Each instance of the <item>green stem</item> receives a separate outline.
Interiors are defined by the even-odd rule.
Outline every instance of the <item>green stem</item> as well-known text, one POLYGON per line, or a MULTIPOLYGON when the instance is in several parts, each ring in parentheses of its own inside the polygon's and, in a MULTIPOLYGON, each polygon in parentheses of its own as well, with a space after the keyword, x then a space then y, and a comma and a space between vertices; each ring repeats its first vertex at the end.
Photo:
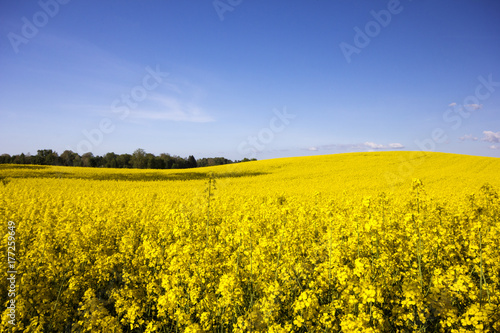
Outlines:
POLYGON ((480 252, 480 309, 482 306, 482 294, 483 280, 484 274, 483 274, 482 255, 482 237, 481 226, 479 230, 480 252))
POLYGON ((359 221, 356 217, 356 222, 357 238, 357 258, 361 257, 360 256, 360 248, 359 231, 359 221))

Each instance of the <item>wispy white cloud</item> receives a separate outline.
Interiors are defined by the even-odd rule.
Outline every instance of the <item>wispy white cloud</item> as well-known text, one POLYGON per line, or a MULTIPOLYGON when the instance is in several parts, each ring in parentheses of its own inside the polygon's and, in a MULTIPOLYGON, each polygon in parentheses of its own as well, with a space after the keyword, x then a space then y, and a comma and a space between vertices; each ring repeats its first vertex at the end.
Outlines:
MULTIPOLYGON (((196 101, 186 98, 178 96, 164 95, 150 92, 145 100, 137 103, 137 108, 128 108, 125 103, 120 103, 119 106, 128 110, 122 114, 125 116, 119 119, 125 120, 127 119, 134 120, 147 120, 170 121, 193 122, 201 123, 214 121, 214 119, 204 111, 202 107, 198 105, 196 101)), ((120 116, 113 112, 113 108, 109 105, 87 104, 70 103, 66 104, 61 104, 60 107, 67 111, 97 114, 105 117, 115 118, 120 116)))
POLYGON ((472 135, 468 134, 469 135, 465 135, 459 138, 459 140, 464 141, 469 140, 473 141, 477 141, 478 139, 478 138, 472 135))
POLYGON ((215 121, 212 117, 206 114, 204 110, 193 102, 186 102, 178 98, 170 96, 165 96, 158 94, 152 94, 148 97, 147 102, 143 108, 131 111, 129 116, 136 119, 155 120, 174 121, 195 122, 202 123, 215 121))
POLYGON ((496 145, 492 145, 488 147, 491 149, 500 149, 500 146, 496 145))
POLYGON ((405 148, 403 147, 405 146, 400 143, 391 143, 387 145, 379 144, 371 142, 366 142, 365 141, 364 146, 368 147, 372 149, 380 149, 391 148, 396 149, 405 148))
POLYGON ((373 142, 365 142, 364 145, 370 148, 375 149, 380 149, 385 147, 385 146, 381 144, 377 144, 373 142))
POLYGON ((391 143, 387 145, 380 144, 372 142, 367 142, 359 144, 333 144, 314 146, 305 149, 310 151, 327 150, 336 150, 359 151, 364 151, 369 150, 371 151, 379 149, 400 149, 405 147, 400 143, 391 143))
POLYGON ((124 96, 130 95, 133 88, 144 85, 144 79, 149 73, 146 67, 158 68, 162 73, 168 71, 167 67, 153 63, 146 66, 133 63, 84 40, 72 39, 45 33, 35 40, 41 46, 47 48, 61 50, 61 57, 71 59, 60 66, 47 68, 39 65, 45 71, 39 74, 59 78, 59 81, 72 83, 77 82, 82 89, 72 100, 64 100, 58 99, 58 107, 64 111, 75 111, 82 115, 93 114, 114 118, 118 116, 113 110, 112 104, 117 100, 121 101, 116 105, 121 108, 127 108, 126 117, 129 121, 143 120, 195 122, 210 122, 215 120, 203 109, 203 99, 206 95, 203 88, 191 83, 188 77, 177 76, 173 77, 169 73, 167 78, 163 78, 158 86, 153 90, 147 89, 147 97, 139 101, 133 100, 132 106, 124 101, 124 96), (84 66, 88 63, 95 64, 89 68, 84 66))
POLYGON ((483 104, 471 104, 461 105, 454 102, 448 105, 448 107, 458 107, 456 108, 461 109, 465 108, 471 111, 475 110, 473 111, 479 110, 483 108, 483 104))
POLYGON ((484 104, 466 104, 468 105, 464 105, 464 107, 472 110, 477 110, 482 109, 483 105, 484 104))
POLYGON ((491 143, 500 143, 500 132, 487 131, 483 131, 484 136, 482 139, 482 141, 490 142, 491 143))

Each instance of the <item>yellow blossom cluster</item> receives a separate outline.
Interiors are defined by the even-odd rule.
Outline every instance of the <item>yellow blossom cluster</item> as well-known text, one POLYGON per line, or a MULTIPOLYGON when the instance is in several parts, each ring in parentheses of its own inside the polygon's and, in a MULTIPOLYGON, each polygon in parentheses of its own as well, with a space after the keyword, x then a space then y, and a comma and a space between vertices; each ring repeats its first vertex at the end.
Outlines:
MULTIPOLYGON (((335 155, 252 162, 218 167, 170 171, 94 169, 6 165, 0 169, 0 219, 3 223, 1 261, 7 263, 7 220, 16 222, 16 246, 18 281, 16 297, 16 326, 9 324, 8 312, 3 306, 0 330, 16 332, 405 332, 413 331, 460 332, 500 331, 500 163, 499 159, 428 153, 389 152, 385 153, 335 155), (408 171, 397 171, 403 160, 413 168, 408 171)), ((7 305, 7 268, 1 272, 2 286, 1 303, 7 305)))

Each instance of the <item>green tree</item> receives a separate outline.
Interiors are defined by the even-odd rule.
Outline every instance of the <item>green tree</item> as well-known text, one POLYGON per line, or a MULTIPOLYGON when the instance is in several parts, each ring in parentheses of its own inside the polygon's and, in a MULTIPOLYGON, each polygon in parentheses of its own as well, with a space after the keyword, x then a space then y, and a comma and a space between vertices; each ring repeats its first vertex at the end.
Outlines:
POLYGON ((191 155, 188 157, 187 164, 187 168, 196 168, 197 166, 197 162, 193 155, 191 155))
POLYGON ((160 156, 160 157, 163 161, 164 165, 164 168, 169 169, 171 169, 174 163, 174 159, 168 154, 162 153, 160 156))
POLYGON ((38 150, 35 158, 36 160, 36 164, 45 165, 56 165, 58 161, 58 154, 50 149, 45 149, 41 150, 38 150))
POLYGON ((8 154, 2 154, 0 157, 0 163, 4 164, 9 163, 11 163, 11 156, 8 154))
POLYGON ((117 160, 117 167, 120 168, 130 168, 131 166, 131 161, 132 155, 128 154, 122 154, 118 156, 116 160, 117 160))
POLYGON ((81 156, 82 166, 85 167, 91 167, 95 166, 94 161, 94 157, 93 153, 89 152, 87 152, 81 156))
POLYGON ((27 164, 25 155, 24 154, 24 153, 19 154, 21 155, 16 155, 14 159, 13 158, 13 163, 18 164, 27 164))
POLYGON ((80 167, 82 166, 82 159, 80 155, 76 154, 76 155, 73 161, 73 166, 80 167))
POLYGON ((62 165, 67 166, 74 166, 74 162, 77 156, 79 157, 80 156, 76 153, 70 150, 65 150, 60 156, 60 158, 62 165))
POLYGON ((110 168, 117 168, 118 166, 117 159, 118 155, 113 152, 109 152, 111 153, 107 153, 104 157, 104 161, 103 162, 105 167, 110 168))
POLYGON ((139 168, 141 169, 146 168, 147 164, 146 153, 144 149, 139 149, 141 148, 137 149, 136 149, 132 155, 131 161, 133 169, 134 168, 139 168))

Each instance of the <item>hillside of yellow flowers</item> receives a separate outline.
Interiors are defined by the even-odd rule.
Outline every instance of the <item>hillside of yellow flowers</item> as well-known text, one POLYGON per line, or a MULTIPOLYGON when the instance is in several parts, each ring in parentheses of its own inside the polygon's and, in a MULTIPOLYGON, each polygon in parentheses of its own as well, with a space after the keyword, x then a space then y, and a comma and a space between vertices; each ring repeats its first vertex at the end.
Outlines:
POLYGON ((0 165, 1 279, 1 332, 424 332, 500 332, 500 159, 450 154, 417 152, 371 152, 268 160, 186 170, 137 170, 15 165, 0 165))

